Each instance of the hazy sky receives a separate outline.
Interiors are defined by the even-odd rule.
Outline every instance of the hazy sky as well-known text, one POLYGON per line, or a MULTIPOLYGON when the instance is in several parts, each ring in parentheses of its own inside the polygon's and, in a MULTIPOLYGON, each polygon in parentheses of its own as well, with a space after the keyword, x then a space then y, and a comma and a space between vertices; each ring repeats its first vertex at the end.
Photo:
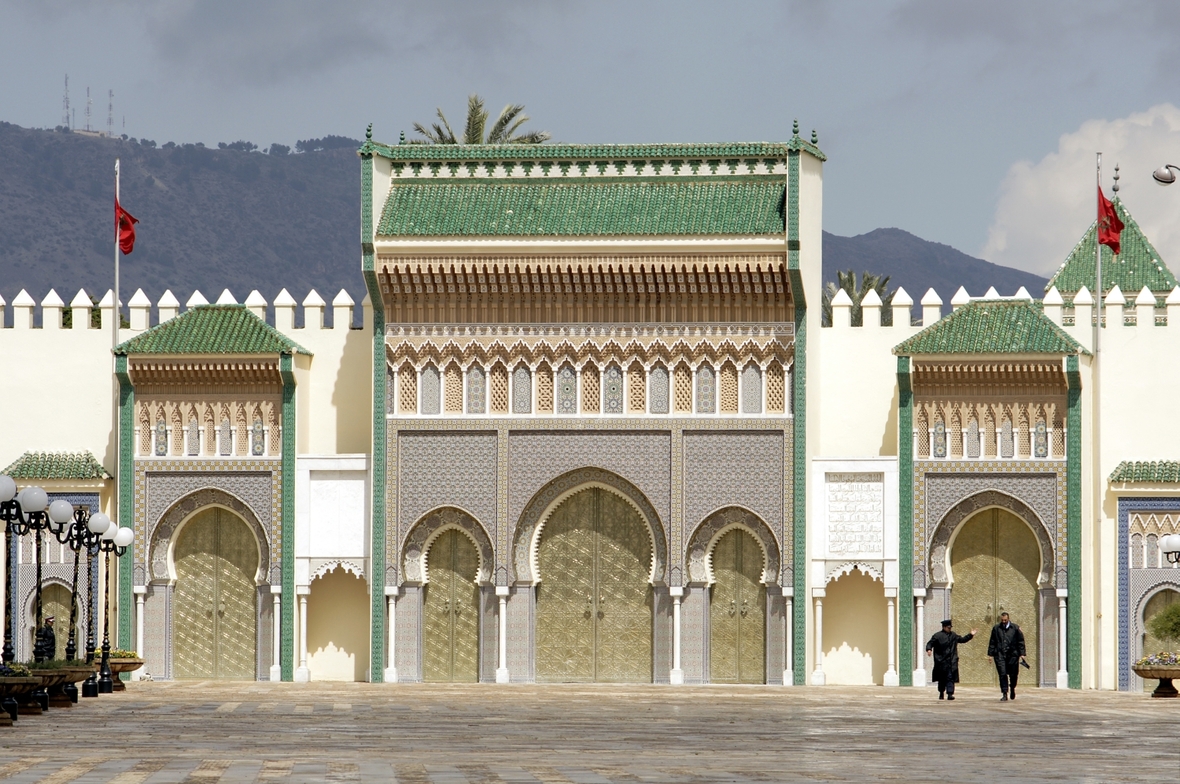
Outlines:
POLYGON ((116 130, 162 142, 250 140, 262 146, 331 134, 360 138, 370 121, 377 139, 394 141, 416 121, 430 123, 438 105, 459 123, 468 93, 480 92, 494 111, 508 102, 525 103, 536 127, 566 142, 652 142, 786 139, 796 117, 807 135, 815 127, 825 153, 825 228, 846 235, 892 225, 1005 264, 1045 273, 1057 266, 1093 217, 1093 152, 1100 147, 1123 163, 1123 195, 1174 269, 1180 269, 1180 233, 1170 229, 1180 211, 1180 185, 1164 190, 1149 183, 1149 171, 1163 161, 1180 159, 1180 19, 1180 3, 1150 0, 1033 2, 1027 0, 819 2, 804 0, 716 2, 532 2, 224 0, 0 0, 0 120, 46 128, 61 123, 62 79, 67 72, 80 126, 88 84, 94 97, 93 125, 106 129, 107 89, 115 90, 116 130))

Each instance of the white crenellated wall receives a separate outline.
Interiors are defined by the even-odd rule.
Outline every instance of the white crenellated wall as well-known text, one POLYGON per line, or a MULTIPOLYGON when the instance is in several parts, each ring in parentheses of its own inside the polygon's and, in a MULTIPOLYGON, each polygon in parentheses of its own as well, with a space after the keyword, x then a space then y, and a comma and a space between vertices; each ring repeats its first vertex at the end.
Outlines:
MULTIPOLYGON (((0 325, 6 308, 13 311, 13 327, 0 328, 0 353, 7 371, 0 376, 0 402, 9 413, 0 445, 0 471, 26 451, 89 451, 113 473, 116 459, 115 398, 117 392, 112 352, 113 294, 108 291, 100 302, 101 325, 90 327, 91 300, 82 290, 67 305, 53 289, 38 302, 23 289, 9 304, 0 299, 0 325), (72 311, 72 328, 63 328, 63 313, 72 311)), ((326 455, 370 452, 372 311, 367 298, 358 307, 343 289, 332 301, 333 327, 325 327, 323 315, 329 305, 313 290, 302 303, 304 327, 295 328, 297 303, 284 289, 276 298, 274 323, 280 331, 314 354, 296 359, 298 429, 297 452, 326 455), (363 328, 351 329, 355 307, 363 311, 363 328)), ((182 312, 179 300, 168 290, 154 306, 140 289, 125 302, 124 315, 131 327, 119 330, 120 343, 182 312)), ((244 302, 254 313, 266 318, 267 302, 256 290, 244 302)), ((209 302, 198 290, 187 299, 185 309, 209 302)), ((217 299, 217 303, 236 303, 234 295, 226 289, 217 299)))

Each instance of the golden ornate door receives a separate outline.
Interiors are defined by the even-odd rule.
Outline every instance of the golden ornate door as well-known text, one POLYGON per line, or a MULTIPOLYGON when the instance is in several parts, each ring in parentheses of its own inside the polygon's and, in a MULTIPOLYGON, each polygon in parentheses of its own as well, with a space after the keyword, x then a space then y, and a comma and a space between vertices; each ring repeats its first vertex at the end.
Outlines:
POLYGON ((1006 611, 1024 633, 1029 670, 1021 674, 1036 683, 1039 621, 1037 591, 1037 579, 1040 569, 1040 551, 1035 535, 1022 520, 1004 510, 990 509, 979 513, 965 523, 955 538, 951 555, 951 568, 954 581, 951 594, 952 617, 957 634, 965 634, 973 627, 979 628, 979 637, 960 647, 960 679, 963 684, 998 686, 998 680, 994 666, 987 658, 987 646, 991 629, 998 621, 999 613, 1006 611))
POLYGON ((576 493, 561 504, 546 523, 537 557, 542 582, 537 589, 536 622, 536 662, 538 682, 650 682, 652 677, 652 599, 649 578, 651 559, 650 537, 641 518, 623 499, 596 487, 576 493))
MULTIPOLYGON (((1143 644, 1141 655, 1145 656, 1159 652, 1172 649, 1147 631, 1147 623, 1158 613, 1174 602, 1180 602, 1180 593, 1174 590, 1166 589, 1155 594, 1148 602, 1144 609, 1143 616, 1143 627, 1144 631, 1143 644)), ((1143 680, 1144 691, 1153 691, 1156 685, 1154 681, 1143 680)))
POLYGON ((256 675, 256 597, 255 578, 259 558, 257 544, 243 521, 227 510, 211 508, 201 512, 184 526, 174 549, 177 580, 174 590, 175 615, 173 624, 174 674, 177 679, 254 679, 256 675))
POLYGON ((765 614, 766 598, 765 587, 760 581, 763 569, 762 551, 749 533, 736 528, 723 536, 714 549, 712 559, 714 581, 710 601, 710 681, 716 683, 765 683, 765 614))
MULTIPOLYGON (((43 584, 42 591, 42 619, 53 616, 56 646, 51 658, 64 660, 66 647, 68 643, 71 599, 71 591, 60 584, 53 583, 43 584)), ((83 639, 76 636, 75 643, 79 651, 84 651, 85 646, 83 639)), ((34 604, 31 621, 34 625, 36 621, 36 609, 34 604)), ((30 645, 35 647, 36 637, 34 629, 30 645)))
POLYGON ((479 680, 478 665, 479 642, 478 633, 479 590, 475 581, 478 568, 478 556, 474 543, 460 531, 453 529, 442 533, 431 546, 427 560, 428 584, 424 587, 423 606, 423 680, 430 682, 474 682, 479 680))

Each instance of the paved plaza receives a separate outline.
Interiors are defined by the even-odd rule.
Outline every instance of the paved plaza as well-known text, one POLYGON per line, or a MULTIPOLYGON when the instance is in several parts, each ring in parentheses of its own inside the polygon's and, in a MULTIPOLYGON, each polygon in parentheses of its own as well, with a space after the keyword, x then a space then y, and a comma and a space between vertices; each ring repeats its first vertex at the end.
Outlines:
POLYGON ((1000 703, 989 690, 962 688, 956 702, 938 702, 934 690, 832 687, 482 686, 143 682, 130 684, 126 693, 104 697, 39 717, 22 717, 14 727, 0 729, 0 778, 10 782, 157 784, 184 782, 363 781, 438 784, 473 782, 543 782, 547 784, 606 784, 610 782, 941 781, 1177 782, 1180 778, 1180 701, 1152 700, 1141 694, 1026 690, 1015 703, 1000 703))

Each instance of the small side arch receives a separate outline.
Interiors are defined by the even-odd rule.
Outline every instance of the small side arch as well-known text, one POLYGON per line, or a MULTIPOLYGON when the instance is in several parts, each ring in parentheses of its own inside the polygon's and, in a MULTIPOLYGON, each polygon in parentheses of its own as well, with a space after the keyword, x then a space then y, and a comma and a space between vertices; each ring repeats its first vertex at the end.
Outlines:
POLYGON ((713 553, 720 539, 732 530, 739 528, 751 534, 760 547, 763 557, 762 583, 768 585, 775 584, 781 565, 778 544, 768 524, 754 512, 739 506, 729 506, 714 511, 701 522, 690 537, 688 551, 689 583, 712 585, 715 581, 713 570, 713 553))
POLYGON ((425 584, 429 583, 428 565, 429 550, 439 536, 449 530, 458 530, 471 539, 476 548, 479 560, 476 578, 477 584, 490 584, 494 566, 494 551, 491 540, 483 526, 474 515, 458 507, 446 506, 434 509, 422 516, 411 529, 402 548, 403 575, 406 582, 414 584, 425 584))

